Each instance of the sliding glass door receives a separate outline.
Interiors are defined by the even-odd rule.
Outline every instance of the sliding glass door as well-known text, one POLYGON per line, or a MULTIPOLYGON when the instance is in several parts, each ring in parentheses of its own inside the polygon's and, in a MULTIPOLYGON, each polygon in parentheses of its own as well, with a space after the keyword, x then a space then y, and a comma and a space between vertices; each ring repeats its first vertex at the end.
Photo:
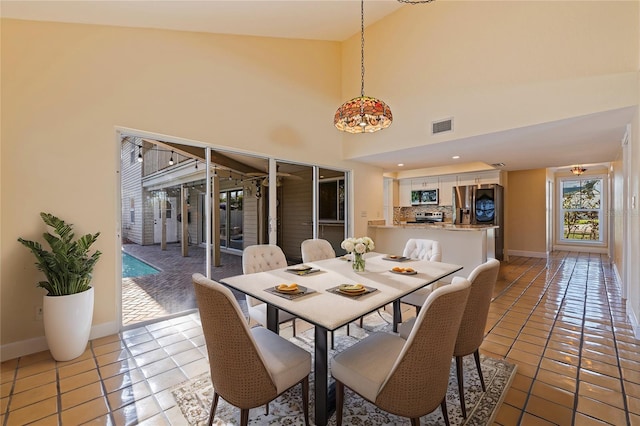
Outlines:
POLYGON ((122 233, 122 322, 124 327, 196 310, 196 304, 190 277, 195 271, 217 279, 242 273, 240 260, 244 247, 256 244, 276 243, 282 248, 290 263, 301 262, 301 242, 309 238, 323 238, 330 241, 338 254, 347 226, 347 172, 210 148, 132 134, 122 134, 120 144, 121 166, 120 190, 122 211, 120 219, 122 233))

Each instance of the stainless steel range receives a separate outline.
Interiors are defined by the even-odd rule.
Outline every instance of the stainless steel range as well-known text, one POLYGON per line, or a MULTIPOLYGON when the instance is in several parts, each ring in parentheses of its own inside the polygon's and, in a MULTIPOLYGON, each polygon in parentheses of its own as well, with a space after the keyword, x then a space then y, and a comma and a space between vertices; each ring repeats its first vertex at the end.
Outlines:
POLYGON ((416 212, 414 221, 409 221, 406 223, 437 223, 442 222, 444 217, 442 212, 416 212))

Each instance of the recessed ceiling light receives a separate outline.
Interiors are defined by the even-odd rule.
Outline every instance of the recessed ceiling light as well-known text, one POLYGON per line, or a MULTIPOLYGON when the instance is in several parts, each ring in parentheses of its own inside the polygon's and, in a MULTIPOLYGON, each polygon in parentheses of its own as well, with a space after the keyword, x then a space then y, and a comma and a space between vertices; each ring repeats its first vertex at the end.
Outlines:
POLYGON ((452 156, 452 159, 458 159, 461 157, 458 155, 454 155, 456 156, 452 156))
POLYGON ((404 163, 398 163, 397 166, 399 167, 403 167, 404 165, 404 163))

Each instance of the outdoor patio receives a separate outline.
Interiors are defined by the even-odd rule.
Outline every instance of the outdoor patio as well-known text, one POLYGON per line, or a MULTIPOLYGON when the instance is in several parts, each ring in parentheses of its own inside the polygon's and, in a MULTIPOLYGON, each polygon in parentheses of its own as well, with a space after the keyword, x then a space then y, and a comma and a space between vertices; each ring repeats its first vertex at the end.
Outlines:
MULTIPOLYGON (((190 245, 188 257, 182 257, 180 244, 168 244, 166 250, 161 250, 160 245, 153 245, 143 246, 135 244, 123 244, 124 252, 151 265, 160 271, 159 273, 126 278, 122 278, 122 318, 124 327, 142 322, 155 320, 192 310, 197 308, 191 280, 192 273, 205 273, 205 248, 190 245)), ((221 266, 211 268, 211 278, 217 281, 226 277, 242 274, 242 256, 226 253, 221 253, 221 266)), ((247 311, 243 294, 235 293, 243 311, 247 311)))

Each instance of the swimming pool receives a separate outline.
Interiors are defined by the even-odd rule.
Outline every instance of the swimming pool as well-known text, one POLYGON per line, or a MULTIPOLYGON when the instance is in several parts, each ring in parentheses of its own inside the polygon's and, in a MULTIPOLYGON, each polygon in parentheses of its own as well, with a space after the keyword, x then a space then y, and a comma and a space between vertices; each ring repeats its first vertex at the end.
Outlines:
POLYGON ((147 275, 151 275, 160 273, 159 270, 144 262, 126 253, 122 252, 122 278, 131 277, 137 277, 147 275))

